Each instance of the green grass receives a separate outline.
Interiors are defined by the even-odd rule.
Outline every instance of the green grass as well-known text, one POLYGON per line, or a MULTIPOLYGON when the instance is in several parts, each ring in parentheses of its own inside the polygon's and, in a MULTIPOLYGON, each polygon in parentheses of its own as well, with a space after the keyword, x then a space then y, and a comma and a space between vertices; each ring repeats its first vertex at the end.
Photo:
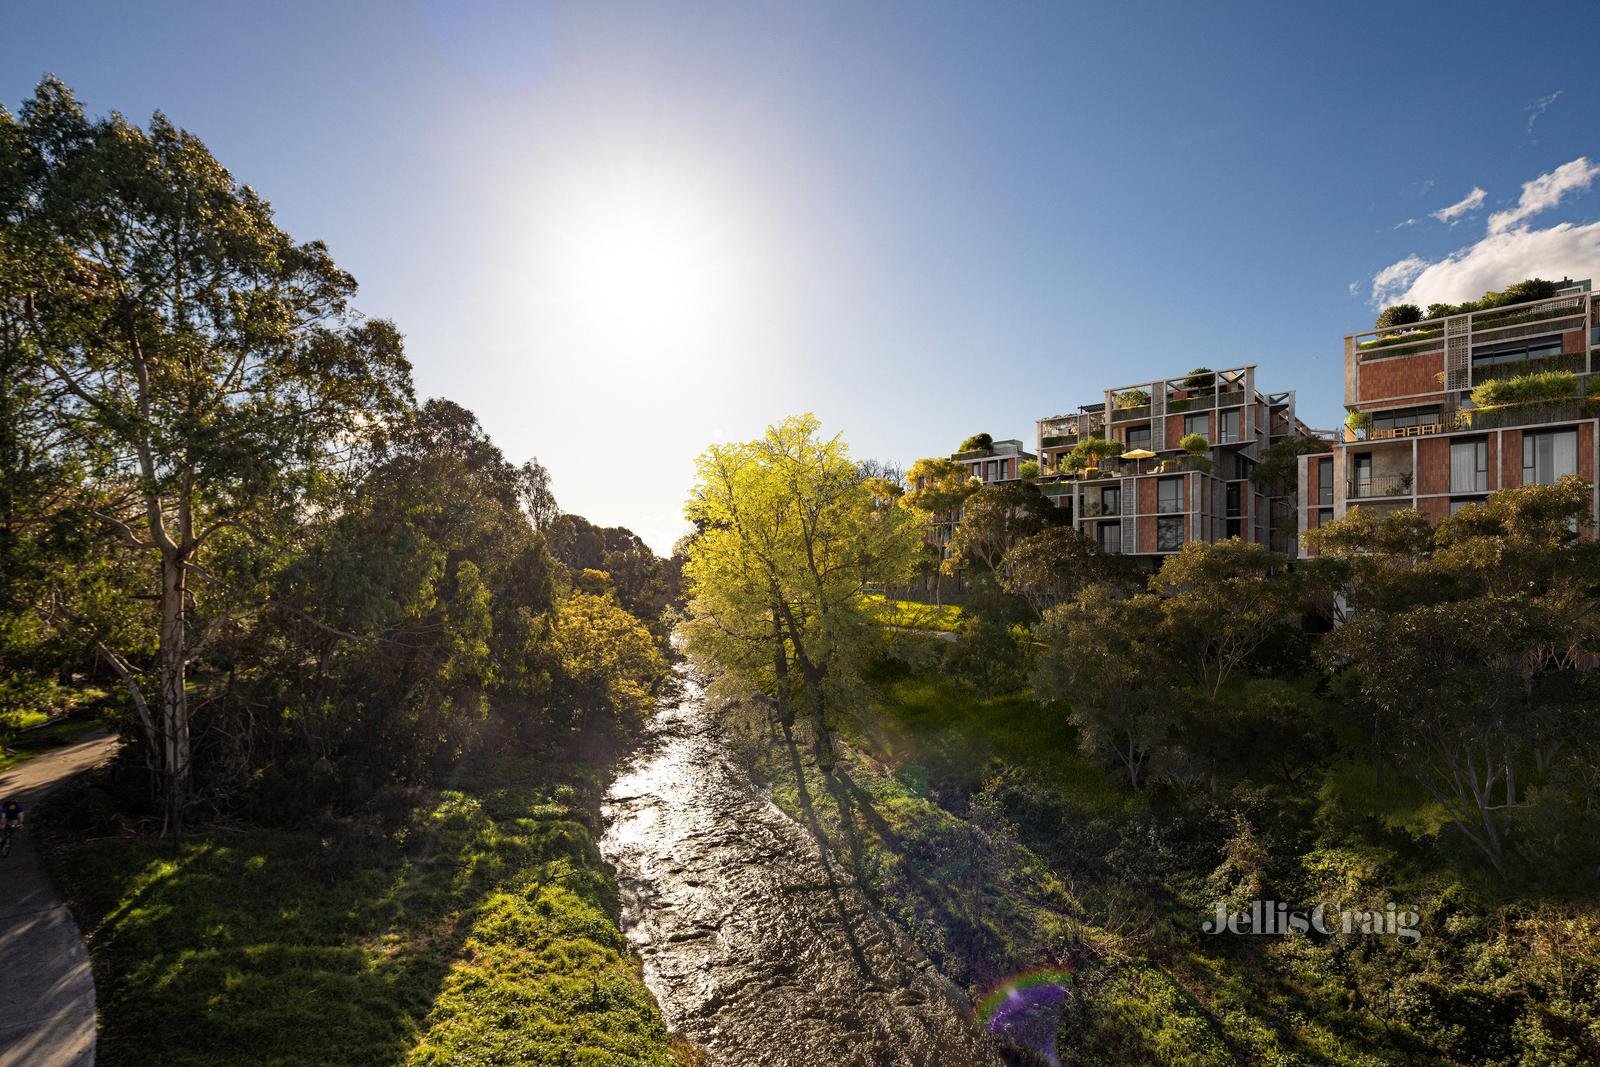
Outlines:
POLYGON ((65 846, 56 858, 94 956, 103 1023, 101 1063, 176 1067, 206 1064, 670 1064, 682 1062, 617 928, 614 887, 588 833, 569 808, 532 788, 440 792, 395 833, 345 828, 324 837, 312 832, 259 830, 192 840, 175 856, 170 845, 148 839, 104 838, 65 846))
POLYGON ((38 711, 17 711, 0 714, 0 771, 45 752, 71 743, 98 731, 114 727, 118 721, 115 707, 105 702, 105 694, 98 690, 86 690, 81 693, 77 705, 73 710, 52 717, 38 711))
POLYGON ((1085 809, 1109 810, 1122 808, 1126 797, 1102 772, 1079 755, 1075 731, 1062 708, 1045 708, 1024 691, 987 697, 952 679, 930 672, 880 682, 877 701, 869 712, 846 726, 876 754, 893 765, 904 780, 943 778, 963 784, 978 782, 996 760, 1027 771, 1085 809))
POLYGON ((953 632, 958 629, 963 618, 963 611, 960 606, 951 604, 936 605, 904 600, 886 598, 880 595, 868 594, 865 598, 869 609, 877 620, 882 624, 914 629, 953 632))

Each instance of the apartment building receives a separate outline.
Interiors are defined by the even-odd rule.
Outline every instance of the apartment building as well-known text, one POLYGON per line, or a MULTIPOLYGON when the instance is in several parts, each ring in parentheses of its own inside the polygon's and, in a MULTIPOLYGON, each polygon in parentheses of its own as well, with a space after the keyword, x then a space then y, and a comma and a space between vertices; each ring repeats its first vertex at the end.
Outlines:
POLYGON ((1069 509, 1073 526, 1091 536, 1104 551, 1155 558, 1177 551, 1187 541, 1214 541, 1236 536, 1294 555, 1297 543, 1292 491, 1270 496, 1251 483, 1248 475, 1272 443, 1291 436, 1314 434, 1295 415, 1295 392, 1263 393, 1256 386, 1255 364, 1223 370, 1194 372, 1184 376, 1107 389, 1100 400, 1070 413, 1037 420, 1037 436, 1042 475, 1037 485, 1057 506, 1069 509), (1093 458, 1084 469, 1068 469, 1068 457, 1081 442, 1094 439, 1112 442, 1111 454, 1093 458), (1196 454, 1184 450, 1179 442, 1191 433, 1203 437, 1206 447, 1196 454))
MULTIPOLYGON (((1025 450, 1020 439, 1007 439, 951 454, 949 459, 966 467, 972 478, 986 484, 1019 481, 1021 476, 1020 469, 1022 463, 1036 459, 1035 454, 1025 450)), ((961 508, 933 515, 928 538, 930 542, 939 546, 948 556, 948 546, 961 517, 961 508)), ((911 489, 925 488, 920 484, 912 484, 911 489)))
POLYGON ((1344 400, 1351 417, 1330 454, 1300 458, 1298 524, 1303 533, 1360 506, 1386 511, 1414 507, 1435 520, 1496 490, 1530 484, 1549 484, 1570 473, 1594 482, 1597 464, 1596 399, 1585 394, 1591 377, 1600 367, 1600 303, 1587 281, 1569 284, 1554 297, 1347 335, 1344 339, 1344 400))

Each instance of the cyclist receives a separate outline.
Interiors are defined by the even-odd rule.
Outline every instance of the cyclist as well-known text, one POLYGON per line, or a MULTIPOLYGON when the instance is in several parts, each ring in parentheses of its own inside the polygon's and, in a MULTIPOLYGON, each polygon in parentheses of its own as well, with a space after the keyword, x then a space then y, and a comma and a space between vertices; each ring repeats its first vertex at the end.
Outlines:
POLYGON ((24 822, 24 807, 16 798, 9 798, 0 803, 0 855, 8 854, 11 848, 12 836, 16 829, 20 828, 24 822))

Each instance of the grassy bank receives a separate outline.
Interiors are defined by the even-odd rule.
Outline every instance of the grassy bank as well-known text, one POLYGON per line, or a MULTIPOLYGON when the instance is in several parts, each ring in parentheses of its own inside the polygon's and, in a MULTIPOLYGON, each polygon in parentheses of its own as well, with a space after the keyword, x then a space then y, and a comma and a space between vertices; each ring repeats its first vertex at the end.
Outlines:
POLYGON ((830 777, 757 725, 745 743, 778 804, 817 833, 842 865, 849 866, 946 974, 977 998, 1011 974, 1046 965, 1074 971, 1056 1042, 1065 1063, 1416 1063, 1579 1064, 1599 1045, 1600 923, 1592 903, 1523 901, 1506 892, 1488 896, 1441 845, 1437 806, 1411 784, 1394 778, 1380 788, 1359 755, 1331 754, 1323 778, 1275 791, 1250 787, 1130 792, 1083 759, 1066 715, 1017 693, 987 697, 944 675, 888 671, 873 681, 873 700, 839 728, 851 748, 830 777), (1418 908, 1425 920, 1421 942, 1337 933, 1327 938, 1206 935, 1199 926, 1219 898, 1306 901, 1379 908, 1391 900, 1418 908))
POLYGON ((119 718, 115 706, 107 703, 107 695, 103 690, 85 689, 72 694, 64 709, 54 714, 37 711, 17 711, 0 714, 0 771, 43 753, 81 739, 90 734, 114 728, 119 718))
POLYGON ((963 609, 955 604, 936 605, 869 594, 865 599, 874 617, 882 624, 912 629, 949 632, 958 630, 963 617, 963 609))
MULTIPOLYGON (((673 1064, 683 1062, 619 933, 613 884, 567 788, 550 791, 503 774, 407 803, 402 797, 358 820, 330 822, 318 832, 258 830, 193 838, 175 856, 170 845, 145 838, 105 837, 62 846, 54 858, 91 947, 104 1027, 100 1063, 115 1065, 288 1064, 673 1064)), ((101 799, 86 791, 60 815, 67 823, 90 821, 101 799)))

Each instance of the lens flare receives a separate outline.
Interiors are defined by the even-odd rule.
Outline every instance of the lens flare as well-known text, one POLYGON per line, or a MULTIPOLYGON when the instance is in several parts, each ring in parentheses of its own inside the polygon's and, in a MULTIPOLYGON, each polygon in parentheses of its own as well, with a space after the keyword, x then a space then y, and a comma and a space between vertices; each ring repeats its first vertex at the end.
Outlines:
POLYGON ((1059 1064, 1055 1040, 1055 1033, 1067 987, 1074 977, 1064 968, 1042 967, 1020 973, 1000 983, 981 999, 977 1006, 977 1017, 983 1029, 1021 1044, 1040 1054, 1051 1065, 1059 1064))

